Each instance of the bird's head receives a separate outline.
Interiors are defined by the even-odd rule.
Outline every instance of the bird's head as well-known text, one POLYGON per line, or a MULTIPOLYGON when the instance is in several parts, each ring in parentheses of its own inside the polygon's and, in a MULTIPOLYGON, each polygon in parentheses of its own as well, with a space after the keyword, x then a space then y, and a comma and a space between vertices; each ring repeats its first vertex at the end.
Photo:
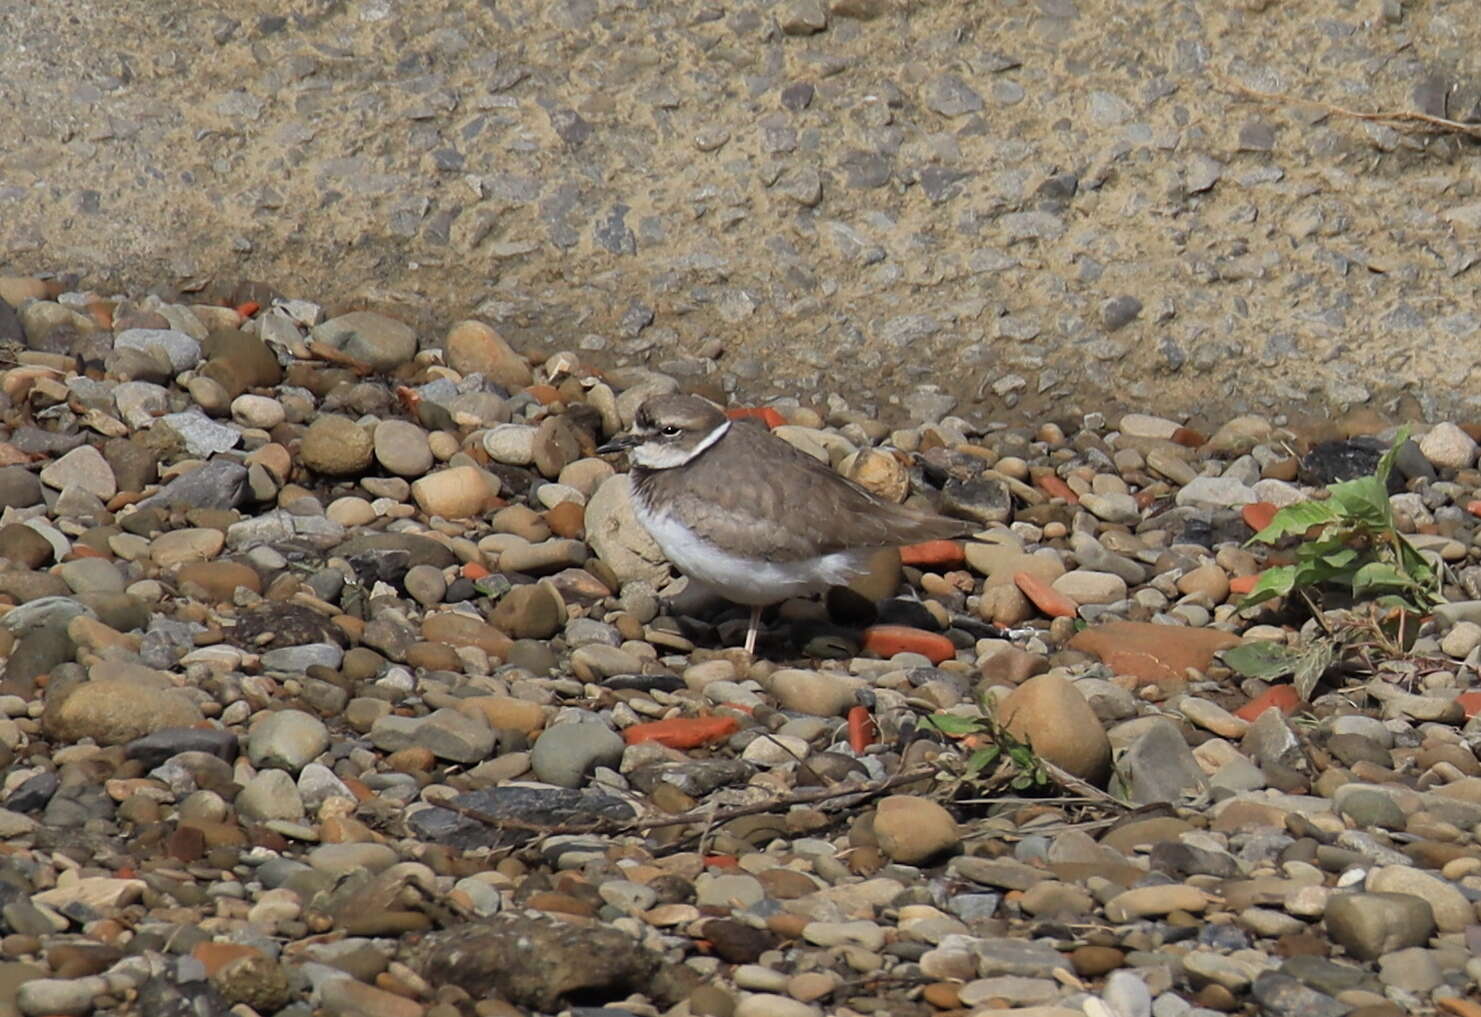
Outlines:
POLYGON ((663 395, 650 398, 639 408, 632 430, 613 439, 598 449, 599 453, 628 451, 633 465, 649 469, 666 469, 686 464, 704 452, 723 436, 731 424, 720 407, 702 397, 687 395, 663 395))

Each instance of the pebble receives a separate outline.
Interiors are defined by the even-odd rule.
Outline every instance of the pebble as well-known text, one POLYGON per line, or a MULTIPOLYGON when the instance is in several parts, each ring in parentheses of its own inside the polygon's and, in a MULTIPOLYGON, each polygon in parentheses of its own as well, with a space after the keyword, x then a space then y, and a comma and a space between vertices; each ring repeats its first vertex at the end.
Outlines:
POLYGON ((954 850, 960 842, 960 830, 949 812, 931 800, 907 795, 894 795, 882 800, 877 807, 874 820, 874 831, 882 851, 891 859, 907 864, 919 864, 948 851, 954 850))
POLYGON ((246 746, 248 759, 257 767, 275 767, 296 773, 322 753, 330 744, 329 730, 319 719, 299 710, 280 710, 270 714, 253 727, 246 746))
POLYGON ((539 779, 560 787, 576 788, 582 786, 591 770, 598 766, 615 767, 620 764, 625 746, 621 737, 605 725, 598 722, 577 722, 557 725, 547 728, 535 742, 530 758, 531 768, 539 779))
POLYGON ((1472 437, 1454 423, 1448 421, 1437 424, 1419 439, 1419 450, 1431 464, 1437 467, 1458 470, 1469 468, 1476 459, 1477 443, 1472 437))
POLYGON ((469 517, 482 513, 498 495, 498 484, 475 466, 457 466, 425 475, 411 484, 411 493, 421 511, 428 515, 452 519, 469 517))
POLYGON ((372 437, 375 459, 387 472, 404 477, 420 477, 433 466, 433 456, 427 436, 423 429, 407 421, 391 419, 382 421, 376 425, 372 437))
POLYGON ((371 461, 374 449, 372 436, 359 425, 346 417, 334 414, 322 414, 312 423, 304 436, 300 452, 305 465, 316 472, 332 477, 352 475, 364 470, 371 461))

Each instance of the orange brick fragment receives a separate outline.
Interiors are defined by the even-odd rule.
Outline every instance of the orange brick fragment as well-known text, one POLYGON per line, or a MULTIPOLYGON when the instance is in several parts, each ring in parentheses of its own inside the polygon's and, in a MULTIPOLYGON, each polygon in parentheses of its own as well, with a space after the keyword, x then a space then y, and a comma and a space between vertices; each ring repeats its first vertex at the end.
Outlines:
POLYGON ((1278 507, 1272 503, 1266 502, 1257 502, 1244 505, 1241 511, 1242 518, 1251 529, 1258 532, 1269 526, 1278 511, 1278 507))
POLYGON ((955 646, 945 636, 908 626, 884 624, 872 626, 864 632, 864 649, 878 654, 883 657, 889 657, 902 652, 920 653, 936 665, 955 656, 955 646))
POLYGON ((1249 594, 1257 584, 1261 575, 1257 573, 1252 575, 1239 576, 1231 578, 1229 584, 1230 592, 1241 596, 1249 594))
POLYGON ((869 710, 861 704, 850 708, 847 717, 847 722, 850 746, 856 753, 861 753, 876 740, 878 732, 869 710))
POLYGON ((1034 485, 1051 497, 1064 499, 1068 504, 1079 504, 1079 497, 1062 478, 1052 473, 1043 473, 1034 477, 1034 485))
POLYGON ((1481 711, 1481 691, 1471 691, 1459 694, 1456 699, 1463 709, 1465 717, 1469 719, 1481 711))
POLYGON ((759 419, 769 430, 785 425, 785 420, 779 412, 771 407, 759 407, 753 408, 737 407, 726 410, 727 418, 734 420, 749 419, 759 419))
POLYGON ((1076 617, 1079 605, 1070 598, 1057 591, 1048 583, 1028 572, 1024 571, 1015 574, 1013 578, 1016 586, 1041 612, 1050 617, 1076 617))
POLYGON ((1294 712, 1302 702, 1293 686, 1287 685, 1280 685, 1271 688, 1235 711, 1235 715, 1244 720, 1252 722, 1268 709, 1278 709, 1288 715, 1294 712))
POLYGON ((928 541, 900 548, 900 556, 902 565, 923 566, 952 566, 962 564, 965 560, 964 549, 959 541, 944 539, 928 541))
POLYGON ((721 716, 706 716, 702 717, 677 717, 628 727, 623 732, 624 740, 630 745, 653 741, 675 749, 688 749, 725 738, 737 731, 740 725, 734 718, 721 716))

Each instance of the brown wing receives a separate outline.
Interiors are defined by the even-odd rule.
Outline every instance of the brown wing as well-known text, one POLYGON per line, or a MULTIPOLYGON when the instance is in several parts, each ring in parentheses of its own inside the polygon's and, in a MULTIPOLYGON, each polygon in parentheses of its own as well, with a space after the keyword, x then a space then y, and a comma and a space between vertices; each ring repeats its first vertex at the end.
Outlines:
POLYGON ((849 549, 893 546, 967 535, 977 529, 972 524, 884 502, 815 459, 750 422, 737 422, 716 446, 678 471, 659 471, 649 482, 665 485, 664 497, 683 503, 677 509, 700 535, 728 552, 779 561, 792 561, 849 549))

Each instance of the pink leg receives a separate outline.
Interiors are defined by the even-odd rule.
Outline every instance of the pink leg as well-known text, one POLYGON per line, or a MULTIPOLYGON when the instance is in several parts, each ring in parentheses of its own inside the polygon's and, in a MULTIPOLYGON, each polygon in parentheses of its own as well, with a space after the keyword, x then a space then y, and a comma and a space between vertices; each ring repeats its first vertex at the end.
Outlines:
POLYGON ((747 654, 753 654, 758 633, 760 620, 763 606, 757 605, 751 608, 750 620, 744 649, 747 654))

